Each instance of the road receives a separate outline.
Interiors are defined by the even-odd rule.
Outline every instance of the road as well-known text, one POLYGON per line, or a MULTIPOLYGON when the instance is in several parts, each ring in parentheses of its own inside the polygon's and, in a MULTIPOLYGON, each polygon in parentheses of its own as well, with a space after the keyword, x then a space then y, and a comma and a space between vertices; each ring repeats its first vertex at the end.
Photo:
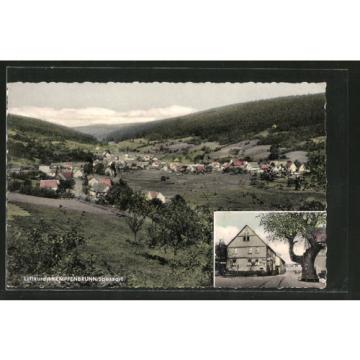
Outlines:
POLYGON ((296 274, 293 272, 289 271, 284 274, 273 276, 235 276, 237 277, 229 276, 215 276, 215 287, 236 288, 302 288, 318 288, 320 289, 325 288, 326 284, 323 283, 305 282, 299 280, 301 274, 296 274))
POLYGON ((40 197, 28 195, 17 193, 9 192, 7 195, 7 199, 11 202, 26 203, 57 208, 62 207, 60 208, 78 211, 84 211, 89 213, 98 214, 102 214, 106 215, 115 216, 124 215, 115 209, 110 207, 98 205, 89 202, 85 202, 75 199, 56 199, 40 197))

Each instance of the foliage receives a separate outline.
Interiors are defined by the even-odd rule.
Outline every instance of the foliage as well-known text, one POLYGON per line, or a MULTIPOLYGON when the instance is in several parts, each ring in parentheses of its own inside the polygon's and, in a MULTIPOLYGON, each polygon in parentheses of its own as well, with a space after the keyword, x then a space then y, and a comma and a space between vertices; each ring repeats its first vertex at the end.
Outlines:
POLYGON ((62 193, 67 191, 65 190, 73 189, 73 188, 75 184, 75 180, 74 179, 71 179, 67 180, 60 180, 59 188, 59 192, 62 193))
POLYGON ((68 161, 86 161, 94 156, 91 152, 81 149, 81 145, 86 144, 94 144, 96 140, 92 137, 75 131, 69 128, 49 123, 41 120, 14 115, 9 114, 7 119, 8 135, 8 160, 11 162, 20 159, 24 159, 32 163, 36 162, 44 164, 49 164, 53 162, 68 161), (68 146, 67 141, 75 141, 78 146, 72 148, 68 146))
POLYGON ((314 265, 315 259, 320 250, 324 248, 325 244, 322 238, 321 242, 317 237, 317 231, 320 229, 324 229, 326 222, 326 212, 289 212, 287 213, 273 212, 262 214, 260 223, 266 231, 271 233, 275 238, 284 240, 288 243, 290 259, 302 266, 302 280, 307 281, 318 281, 318 277, 314 265), (305 249, 304 253, 300 255, 295 253, 294 248, 296 243, 301 240, 304 241, 305 249))
POLYGON ((61 196, 58 192, 51 189, 35 187, 31 186, 31 184, 24 184, 20 186, 19 191, 21 193, 28 195, 43 197, 50 198, 58 198, 61 196))
POLYGON ((142 193, 138 192, 134 192, 129 198, 128 205, 128 211, 126 221, 128 225, 134 236, 134 243, 138 242, 137 241, 137 234, 140 230, 144 224, 148 211, 147 209, 148 207, 147 203, 142 193))
POLYGON ((128 210, 133 195, 133 191, 124 180, 120 179, 119 181, 112 186, 110 190, 105 197, 105 200, 108 204, 115 205, 118 209, 123 210, 128 210))
POLYGON ((7 117, 7 126, 8 130, 14 130, 19 133, 18 136, 21 137, 20 133, 21 134, 28 134, 36 137, 47 137, 53 140, 57 140, 61 141, 65 139, 88 143, 95 143, 96 139, 92 136, 76 131, 68 127, 59 125, 53 124, 49 122, 37 119, 13 114, 9 114, 7 117))
POLYGON ((105 167, 103 163, 101 162, 100 162, 96 164, 93 169, 94 173, 98 174, 99 175, 104 175, 105 173, 105 167))
POLYGON ((274 160, 279 159, 280 153, 280 149, 278 145, 272 144, 274 145, 271 145, 270 149, 269 160, 274 160))
POLYGON ((310 147, 308 154, 308 161, 307 165, 309 169, 310 173, 310 182, 312 187, 317 188, 325 189, 326 183, 326 176, 325 153, 325 147, 323 143, 315 144, 313 143, 310 147))
MULTIPOLYGON (((192 136, 192 137, 227 143, 237 142, 271 127, 276 119, 276 132, 293 132, 294 128, 298 133, 300 128, 313 136, 319 136, 324 134, 324 106, 325 98, 323 94, 315 95, 295 96, 230 105, 180 117, 146 123, 135 126, 123 127, 120 131, 116 131, 111 134, 111 138, 117 141, 126 139, 143 137, 154 140, 192 136)), ((281 134, 279 138, 285 139, 281 134)))
POLYGON ((8 256, 8 269, 12 285, 24 285, 22 282, 22 277, 31 275, 42 276, 73 276, 80 275, 101 276, 111 273, 110 267, 103 261, 94 255, 86 253, 84 249, 86 245, 84 236, 80 231, 79 223, 73 222, 68 218, 68 229, 59 232, 42 218, 24 233, 20 228, 12 238, 7 250, 8 256))
POLYGON ((203 242, 210 243, 212 236, 211 221, 209 221, 209 215, 204 208, 198 208, 194 209, 189 206, 181 196, 177 195, 167 204, 151 216, 152 222, 149 232, 149 240, 151 246, 158 246, 173 250, 175 254, 180 249, 203 242))
POLYGON ((83 171, 85 175, 89 175, 93 173, 93 163, 91 162, 86 162, 83 167, 83 171))

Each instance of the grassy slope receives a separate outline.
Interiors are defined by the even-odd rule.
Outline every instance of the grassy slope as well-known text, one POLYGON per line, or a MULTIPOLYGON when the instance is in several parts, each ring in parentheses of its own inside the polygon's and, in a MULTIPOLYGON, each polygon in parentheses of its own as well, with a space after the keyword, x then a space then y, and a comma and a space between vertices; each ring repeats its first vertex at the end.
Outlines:
POLYGON ((8 147, 9 151, 8 158, 8 163, 16 165, 24 165, 43 162, 37 157, 48 151, 51 158, 51 153, 65 153, 70 150, 79 149, 87 151, 91 151, 96 143, 96 139, 89 135, 83 134, 67 127, 57 125, 41 120, 32 118, 9 114, 7 118, 8 147))
POLYGON ((27 117, 17 115, 9 114, 7 118, 7 126, 8 130, 19 132, 26 133, 30 136, 50 138, 54 141, 57 140, 63 140, 63 139, 76 141, 79 142, 90 142, 95 143, 96 141, 93 136, 88 135, 64 126, 53 124, 49 122, 43 120, 27 117))
POLYGON ((108 140, 113 139, 117 141, 129 138, 147 137, 151 139, 172 138, 191 136, 198 136, 204 139, 226 143, 235 142, 270 128, 276 123, 277 131, 288 131, 293 132, 296 128, 296 132, 315 133, 319 136, 324 133, 324 124, 325 114, 324 109, 325 97, 323 93, 314 95, 295 96, 237 104, 212 109, 180 117, 156 121, 142 125, 125 127, 109 135, 108 140))
MULTIPOLYGON (((22 231, 25 232, 42 218, 60 231, 68 226, 67 220, 79 222, 79 228, 83 230, 87 243, 88 251, 107 261, 110 265, 113 272, 119 276, 128 276, 131 287, 194 287, 211 285, 210 280, 205 278, 203 273, 195 269, 189 270, 179 267, 175 269, 168 264, 162 264, 157 260, 149 257, 149 255, 158 256, 171 260, 172 252, 165 253, 159 250, 150 250, 145 245, 138 247, 129 242, 133 237, 124 219, 110 216, 87 213, 83 215, 77 211, 61 210, 37 205, 23 204, 15 204, 9 203, 8 232, 9 245, 14 232, 22 231)), ((146 232, 144 228, 138 235, 140 240, 146 239, 146 232)), ((181 250, 177 256, 181 259, 181 250)))

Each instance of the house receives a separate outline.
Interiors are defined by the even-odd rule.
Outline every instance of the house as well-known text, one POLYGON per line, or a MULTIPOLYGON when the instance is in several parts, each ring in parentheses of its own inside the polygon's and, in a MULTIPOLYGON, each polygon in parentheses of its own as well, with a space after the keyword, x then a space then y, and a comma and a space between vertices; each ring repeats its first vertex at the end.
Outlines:
POLYGON ((104 184, 100 183, 94 185, 89 193, 93 196, 99 197, 107 194, 107 193, 110 189, 110 187, 104 184))
POLYGON ((245 168, 247 164, 247 161, 239 159, 236 159, 231 161, 231 166, 237 168, 245 168))
POLYGON ((70 162, 66 162, 68 163, 64 163, 62 164, 62 168, 67 170, 72 171, 73 169, 73 164, 70 162))
POLYGON ((40 188, 43 189, 48 189, 56 191, 58 190, 59 181, 57 180, 40 180, 40 188))
POLYGON ((161 165, 161 162, 158 160, 153 160, 151 164, 150 168, 155 169, 160 169, 161 165))
POLYGON ((287 170, 290 174, 294 174, 297 170, 297 168, 295 164, 294 162, 293 164, 293 162, 289 160, 288 162, 287 160, 287 167, 286 165, 287 170))
POLYGON ((159 192, 151 191, 150 191, 145 194, 145 196, 146 200, 150 201, 156 199, 160 200, 163 203, 167 202, 166 201, 166 199, 164 195, 159 192))
POLYGON ((82 178, 84 174, 83 175, 83 171, 79 169, 80 170, 75 171, 74 173, 74 177, 77 178, 82 178))
POLYGON ((197 164, 195 165, 196 173, 199 174, 204 174, 205 172, 205 165, 201 164, 197 164))
POLYGON ((100 182, 94 177, 92 178, 88 181, 88 185, 91 187, 92 187, 100 182))
POLYGON ((114 177, 115 176, 115 172, 111 167, 107 167, 104 172, 106 176, 114 177))
POLYGON ((112 185, 112 180, 109 178, 100 178, 99 180, 99 184, 101 184, 109 187, 109 189, 112 185))
POLYGON ((56 169, 53 168, 49 166, 45 165, 39 165, 39 171, 40 171, 50 177, 55 177, 56 175, 56 169))
POLYGON ((302 174, 307 171, 306 170, 305 164, 302 163, 302 165, 301 163, 297 170, 298 173, 302 174))
POLYGON ((258 163, 256 162, 248 162, 246 166, 246 170, 251 173, 256 173, 260 172, 260 167, 258 163))
POLYGON ((105 150, 102 154, 102 158, 111 158, 111 154, 109 150, 105 150))
POLYGON ((210 162, 212 163, 210 164, 212 168, 212 170, 217 171, 221 171, 221 163, 217 161, 212 161, 214 162, 210 162))
POLYGON ((179 165, 182 165, 176 162, 171 162, 173 163, 169 163, 168 167, 170 171, 176 172, 179 165))
POLYGON ((272 275, 282 274, 286 271, 285 262, 271 247, 260 238, 250 226, 245 225, 242 229, 230 242, 227 246, 227 256, 226 271, 230 273, 249 275, 253 274, 272 275))

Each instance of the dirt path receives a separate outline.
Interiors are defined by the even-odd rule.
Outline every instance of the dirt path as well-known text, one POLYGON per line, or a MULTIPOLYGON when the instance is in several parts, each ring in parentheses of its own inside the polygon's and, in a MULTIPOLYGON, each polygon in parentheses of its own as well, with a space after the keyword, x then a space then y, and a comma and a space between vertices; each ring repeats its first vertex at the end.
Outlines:
POLYGON ((275 289, 284 288, 324 288, 326 284, 320 283, 304 282, 299 280, 299 275, 292 272, 286 272, 285 274, 274 276, 243 276, 233 277, 215 276, 215 287, 238 288, 277 288, 275 289))
POLYGON ((22 194, 17 193, 9 192, 7 196, 8 201, 13 202, 24 203, 28 203, 36 205, 46 206, 56 208, 62 207, 64 209, 79 211, 84 211, 89 213, 98 214, 102 214, 114 216, 125 215, 114 208, 93 204, 94 203, 85 202, 75 199, 56 199, 40 197, 33 196, 22 194))

